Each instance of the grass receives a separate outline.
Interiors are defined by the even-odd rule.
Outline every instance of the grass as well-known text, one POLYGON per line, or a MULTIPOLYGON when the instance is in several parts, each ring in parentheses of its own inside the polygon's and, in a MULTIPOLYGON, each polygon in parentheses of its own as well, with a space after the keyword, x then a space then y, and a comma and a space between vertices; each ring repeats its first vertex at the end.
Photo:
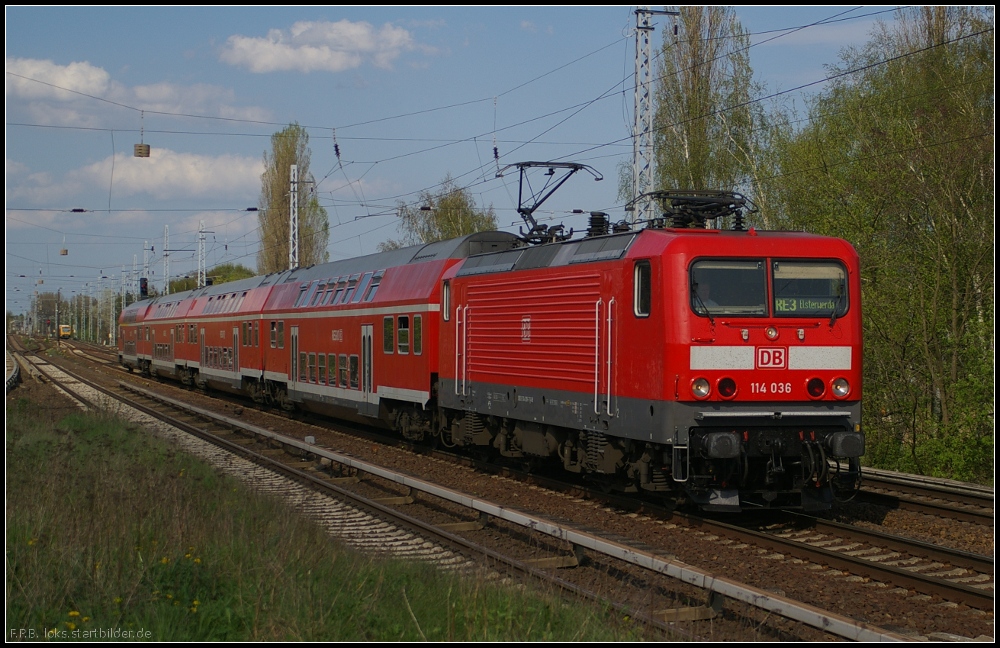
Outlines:
POLYGON ((462 578, 425 565, 377 560, 344 547, 280 502, 250 490, 212 468, 107 414, 73 414, 54 425, 41 418, 38 406, 24 400, 8 403, 6 433, 7 467, 7 638, 95 639, 101 638, 162 641, 237 640, 404 641, 617 641, 642 639, 642 631, 606 611, 476 578, 462 578))

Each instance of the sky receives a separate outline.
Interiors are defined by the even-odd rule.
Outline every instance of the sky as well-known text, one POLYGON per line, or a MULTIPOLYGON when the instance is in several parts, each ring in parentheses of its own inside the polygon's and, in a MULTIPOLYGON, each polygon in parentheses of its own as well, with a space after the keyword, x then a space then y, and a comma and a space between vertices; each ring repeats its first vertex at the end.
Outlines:
MULTIPOLYGON (((207 268, 230 262, 256 269, 257 213, 263 159, 272 135, 294 121, 308 130, 315 194, 330 216, 330 260, 375 253, 380 242, 398 237, 398 204, 419 205, 420 192, 433 192, 447 175, 471 193, 481 207, 493 206, 501 229, 517 233, 524 225, 517 213, 519 190, 517 169, 497 172, 523 160, 588 164, 603 180, 588 172, 575 174, 534 213, 538 221, 583 232, 587 217, 572 210, 608 212, 613 223, 627 217, 617 197, 618 166, 632 163, 633 82, 635 63, 635 7, 132 7, 6 7, 5 197, 5 293, 7 312, 25 312, 35 291, 93 295, 148 263, 150 283, 162 288, 166 250, 171 278, 197 274, 198 231, 204 221, 207 268), (134 144, 149 144, 149 158, 133 157, 134 144)), ((736 7, 737 16, 751 37, 750 57, 756 81, 802 111, 844 48, 863 45, 877 20, 892 21, 892 7, 736 7)), ((673 18, 657 15, 652 43, 654 55, 672 31, 673 18)), ((544 186, 543 169, 528 177, 534 190, 544 186)))

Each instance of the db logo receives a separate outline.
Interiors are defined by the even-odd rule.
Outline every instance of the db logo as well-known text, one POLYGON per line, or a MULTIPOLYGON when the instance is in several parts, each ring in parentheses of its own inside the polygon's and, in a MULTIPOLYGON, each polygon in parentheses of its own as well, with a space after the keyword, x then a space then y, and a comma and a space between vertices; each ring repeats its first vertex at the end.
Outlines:
POLYGON ((521 336, 522 342, 531 342, 531 316, 523 316, 521 322, 521 336))
POLYGON ((758 347, 756 353, 756 368, 761 369, 782 369, 786 368, 787 362, 787 348, 783 347, 758 347))

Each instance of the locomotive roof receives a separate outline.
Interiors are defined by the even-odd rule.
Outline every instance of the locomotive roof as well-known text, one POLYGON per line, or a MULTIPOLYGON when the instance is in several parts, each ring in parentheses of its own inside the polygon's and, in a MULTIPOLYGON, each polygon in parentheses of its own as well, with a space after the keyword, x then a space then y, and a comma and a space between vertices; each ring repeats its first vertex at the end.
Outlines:
POLYGON ((637 230, 533 246, 502 250, 467 258, 455 276, 467 276, 536 268, 564 266, 573 264, 623 259, 640 238, 652 244, 650 237, 665 236, 674 242, 683 241, 710 240, 700 237, 711 236, 713 241, 727 240, 732 237, 753 236, 757 241, 768 240, 776 243, 781 240, 790 238, 832 241, 836 239, 804 232, 790 231, 771 231, 683 229, 655 229, 647 228, 637 230))
POLYGON ((632 243, 641 232, 636 230, 624 233, 593 237, 530 247, 525 247, 485 254, 468 258, 456 276, 462 276, 502 272, 514 270, 560 266, 578 263, 618 259, 624 255, 632 243))

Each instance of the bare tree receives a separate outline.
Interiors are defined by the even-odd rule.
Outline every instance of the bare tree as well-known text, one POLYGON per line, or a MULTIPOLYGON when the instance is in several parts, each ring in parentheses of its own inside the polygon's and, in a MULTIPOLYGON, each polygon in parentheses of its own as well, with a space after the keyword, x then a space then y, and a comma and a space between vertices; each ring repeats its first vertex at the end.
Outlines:
POLYGON ((482 211, 476 204, 474 197, 467 191, 456 186, 453 179, 447 175, 440 185, 441 189, 435 194, 425 191, 420 194, 417 206, 399 203, 400 225, 403 235, 400 239, 385 241, 379 245, 379 250, 384 251, 408 246, 453 238, 481 231, 496 229, 497 225, 495 213, 492 206, 482 211))
POLYGON ((664 42, 657 83, 657 106, 654 125, 657 184, 660 189, 735 190, 746 184, 752 174, 751 162, 755 145, 752 136, 761 110, 751 100, 755 88, 748 54, 749 40, 731 6, 686 6, 677 8, 679 25, 678 37, 667 35, 664 42))

